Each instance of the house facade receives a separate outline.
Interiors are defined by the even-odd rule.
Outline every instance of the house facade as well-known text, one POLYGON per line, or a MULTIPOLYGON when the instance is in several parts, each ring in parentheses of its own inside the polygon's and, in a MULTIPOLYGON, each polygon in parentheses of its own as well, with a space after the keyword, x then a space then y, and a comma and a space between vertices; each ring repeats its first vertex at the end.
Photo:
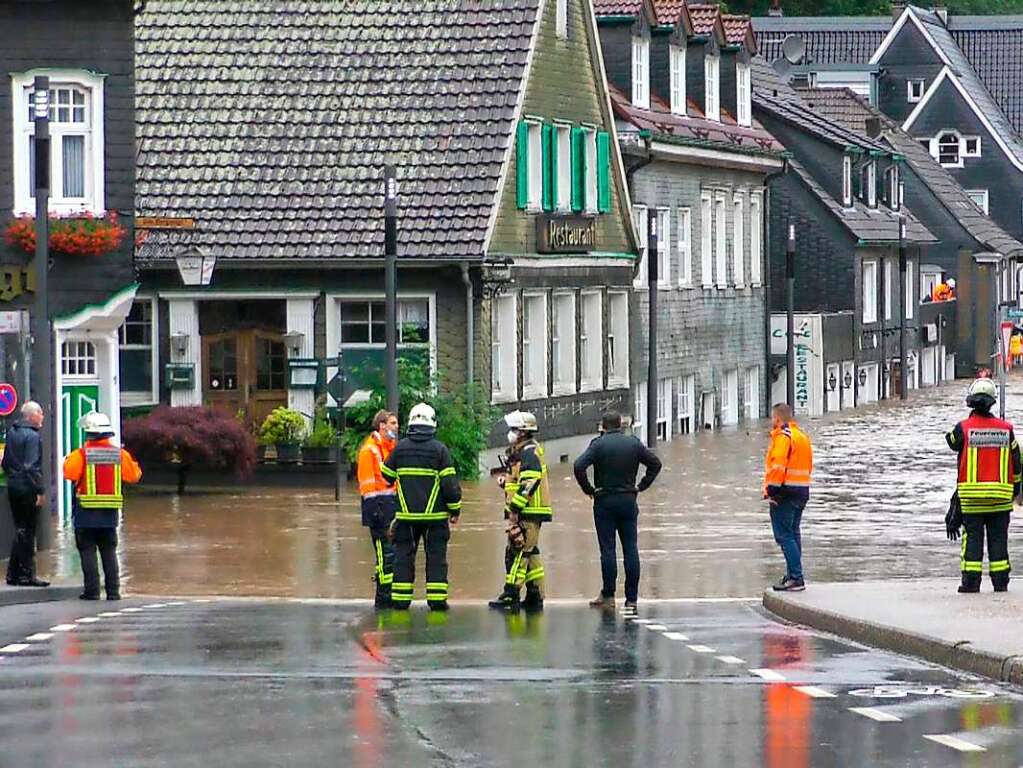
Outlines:
MULTIPOLYGON (((139 212, 194 221, 193 229, 150 232, 138 253, 153 339, 150 387, 137 393, 149 402, 217 405, 257 422, 273 407, 285 404, 312 415, 318 391, 293 384, 288 369, 307 360, 340 360, 353 388, 384 359, 383 166, 395 165, 398 181, 398 355, 427 364, 446 389, 477 385, 502 410, 535 410, 551 454, 568 455, 584 445, 603 409, 629 407, 629 294, 637 251, 591 5, 587 0, 499 0, 484 8, 451 10, 449 3, 429 2, 413 17, 404 2, 357 2, 342 9, 311 1, 295 3, 286 26, 272 9, 249 10, 208 2, 181 4, 150 1, 138 29, 140 140, 139 212), (183 287, 174 266, 176 255, 195 252, 218 259, 207 287, 183 287), (215 56, 219 67, 194 69, 194 61, 215 56), (199 103, 203 118, 180 120, 199 103), (320 73, 314 81, 301 75, 310 68, 320 73), (294 44, 316 38, 315 47, 294 44)), ((495 424, 494 449, 505 431, 495 424)))
POLYGON ((641 248, 641 263, 633 284, 633 426, 641 438, 654 428, 659 438, 751 422, 766 414, 767 355, 766 182, 783 168, 783 149, 751 115, 751 71, 755 45, 748 18, 722 14, 717 6, 689 6, 683 2, 598 3, 598 23, 641 248), (656 425, 647 424, 650 309, 647 261, 657 259, 657 340, 656 425), (647 251, 647 216, 655 215, 659 236, 655 253, 647 251))
MULTIPOLYGON (((102 409, 119 426, 121 387, 128 376, 119 353, 126 336, 122 327, 136 289, 132 257, 135 165, 133 4, 127 0, 101 0, 87 5, 69 0, 42 3, 23 1, 0 5, 0 67, 4 73, 0 80, 0 145, 0 211, 6 228, 19 217, 35 217, 32 100, 36 75, 49 77, 50 183, 49 211, 52 232, 59 218, 116 217, 123 231, 119 246, 96 255, 70 255, 52 247, 48 281, 49 314, 53 326, 54 414, 48 414, 55 437, 54 462, 81 443, 80 416, 102 409)), ((0 286, 0 310, 5 318, 0 339, 0 366, 4 380, 17 386, 21 401, 39 396, 37 386, 44 372, 37 364, 28 370, 29 324, 36 291, 34 255, 7 241, 0 244, 3 277, 0 286)), ((68 487, 56 502, 63 520, 70 512, 68 487)))

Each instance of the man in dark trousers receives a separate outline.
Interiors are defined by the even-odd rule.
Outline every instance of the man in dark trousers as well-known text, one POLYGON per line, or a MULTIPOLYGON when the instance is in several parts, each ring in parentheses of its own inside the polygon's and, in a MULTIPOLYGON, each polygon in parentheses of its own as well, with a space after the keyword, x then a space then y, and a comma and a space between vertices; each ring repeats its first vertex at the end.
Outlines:
POLYGON ((8 431, 2 466, 7 478, 9 500, 15 532, 6 578, 7 585, 42 587, 49 586, 49 582, 37 578, 35 571, 35 553, 37 525, 44 496, 42 473, 42 441, 39 431, 44 421, 44 414, 40 404, 29 400, 21 407, 21 419, 8 431))
POLYGON ((583 492, 594 499, 594 518, 600 550, 603 587, 601 594, 589 604, 596 608, 614 608, 617 574, 616 535, 621 542, 624 560, 626 611, 636 611, 640 570, 638 544, 638 514, 637 495, 651 486, 662 467, 661 461, 638 438, 622 433, 622 416, 616 412, 608 412, 602 417, 601 435, 594 439, 574 464, 574 474, 583 492), (640 463, 646 467, 646 472, 637 486, 636 479, 640 463), (594 484, 590 483, 587 472, 591 464, 594 468, 594 484))

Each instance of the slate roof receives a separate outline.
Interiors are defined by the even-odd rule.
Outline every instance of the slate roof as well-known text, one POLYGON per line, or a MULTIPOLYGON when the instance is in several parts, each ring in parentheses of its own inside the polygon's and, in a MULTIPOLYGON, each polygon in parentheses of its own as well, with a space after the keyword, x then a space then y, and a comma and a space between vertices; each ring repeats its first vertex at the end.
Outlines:
POLYGON ((1023 245, 1008 234, 978 208, 951 174, 937 162, 918 141, 906 133, 894 122, 849 89, 806 89, 799 89, 800 95, 811 108, 853 131, 867 132, 869 120, 878 120, 885 140, 893 150, 902 155, 915 173, 953 217, 957 219, 970 235, 985 247, 1009 255, 1023 251, 1023 245))
POLYGON ((151 0, 136 20, 136 71, 138 142, 137 214, 194 217, 197 228, 191 235, 155 233, 138 253, 141 261, 171 256, 170 243, 185 241, 228 259, 306 259, 380 257, 383 251, 381 166, 388 161, 397 166, 400 189, 399 256, 422 259, 480 259, 506 153, 513 138, 513 118, 530 47, 539 0, 489 0, 484 4, 462 0, 290 0, 285 6, 276 0, 151 0))
POLYGON ((691 99, 687 104, 687 116, 674 115, 670 110, 670 106, 655 94, 651 94, 651 109, 645 109, 634 106, 628 96, 619 88, 609 83, 613 111, 618 118, 624 120, 640 130, 650 130, 656 135, 683 144, 711 147, 722 151, 766 155, 780 157, 784 151, 784 147, 756 122, 750 127, 741 127, 724 112, 722 122, 708 120, 691 99))
POLYGON ((781 45, 788 35, 799 35, 806 43, 806 60, 815 63, 842 63, 867 64, 893 24, 889 16, 877 17, 754 17, 753 22, 760 52, 770 63, 782 57, 781 45))
POLYGON ((765 91, 758 90, 752 95, 755 104, 775 117, 802 131, 809 133, 824 141, 840 147, 851 147, 890 154, 890 148, 864 135, 848 129, 811 108, 801 99, 783 95, 775 96, 765 91))

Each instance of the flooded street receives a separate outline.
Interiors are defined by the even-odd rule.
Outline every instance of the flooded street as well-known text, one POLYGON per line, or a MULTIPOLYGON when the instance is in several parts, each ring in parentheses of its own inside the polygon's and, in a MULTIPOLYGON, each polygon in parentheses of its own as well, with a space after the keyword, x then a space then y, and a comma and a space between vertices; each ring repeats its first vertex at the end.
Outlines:
MULTIPOLYGON (((807 579, 819 581, 957 576, 959 547, 945 539, 943 518, 954 483, 954 457, 944 444, 943 433, 966 414, 963 398, 967 381, 915 393, 907 406, 897 402, 807 423, 816 451, 815 484, 803 525, 807 579)), ((371 596, 372 551, 361 525, 354 484, 339 508, 330 490, 258 488, 173 497, 143 492, 129 497, 121 539, 122 578, 129 592, 347 598, 371 596)), ((666 467, 652 490, 641 497, 640 541, 643 569, 641 597, 742 597, 756 595, 783 572, 783 562, 771 535, 766 504, 759 499, 763 455, 767 442, 767 422, 760 430, 697 434, 659 448, 666 467)), ((599 589, 599 564, 590 503, 578 490, 568 465, 551 466, 555 521, 543 529, 541 547, 546 562, 548 593, 553 598, 592 597, 599 589)), ((491 479, 475 484, 466 484, 462 522, 453 534, 449 554, 453 599, 492 597, 503 582, 503 530, 501 495, 491 479)), ((80 577, 72 536, 64 532, 55 551, 42 556, 43 569, 62 577, 80 577)), ((1023 379, 1010 382, 1009 418, 1023 416, 1023 379)), ((1014 521, 1013 532, 1023 533, 1023 525, 1014 521)))

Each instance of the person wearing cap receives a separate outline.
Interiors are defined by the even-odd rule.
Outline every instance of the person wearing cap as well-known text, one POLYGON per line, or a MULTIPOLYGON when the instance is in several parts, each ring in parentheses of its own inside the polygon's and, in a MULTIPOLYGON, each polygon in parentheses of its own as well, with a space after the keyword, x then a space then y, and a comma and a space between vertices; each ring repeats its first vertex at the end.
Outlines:
POLYGON ((394 558, 391 607, 401 610, 410 608, 414 593, 416 551, 421 541, 425 550, 427 603, 432 611, 448 610, 448 573, 447 550, 451 526, 457 524, 461 510, 461 491, 449 449, 436 438, 437 421, 434 408, 421 402, 410 410, 408 435, 398 443, 381 466, 381 475, 386 482, 396 487, 398 506, 393 527, 394 558))
POLYGON ((85 588, 79 597, 84 600, 98 600, 100 596, 99 568, 97 562, 97 549, 102 563, 107 600, 120 600, 119 569, 116 552, 118 540, 117 529, 123 505, 122 485, 138 483, 142 475, 141 469, 131 454, 113 441, 114 429, 108 416, 94 411, 83 418, 80 423, 86 438, 84 445, 67 456, 63 464, 63 477, 74 485, 72 512, 76 544, 80 557, 85 588))
POLYGON ((535 414, 515 410, 503 419, 509 428, 507 462, 510 471, 504 483, 508 542, 505 553, 506 578, 503 593, 489 603, 491 608, 514 613, 522 608, 531 613, 543 611, 545 573, 538 544, 541 525, 552 520, 553 512, 551 505, 548 472, 542 445, 537 441, 538 425, 535 414), (521 602, 521 590, 524 585, 526 592, 525 600, 521 602))
POLYGON ((1007 592, 1011 568, 1008 550, 1008 527, 1015 497, 1019 496, 1023 477, 1023 463, 1012 425, 992 415, 991 410, 997 400, 995 382, 989 378, 977 378, 969 388, 965 403, 972 409, 969 417, 956 425, 945 437, 949 447, 958 454, 957 471, 957 496, 961 514, 945 518, 949 539, 957 538, 960 527, 964 529, 962 545, 960 594, 980 592, 983 570, 984 540, 987 537, 988 569, 994 592, 1007 592))

